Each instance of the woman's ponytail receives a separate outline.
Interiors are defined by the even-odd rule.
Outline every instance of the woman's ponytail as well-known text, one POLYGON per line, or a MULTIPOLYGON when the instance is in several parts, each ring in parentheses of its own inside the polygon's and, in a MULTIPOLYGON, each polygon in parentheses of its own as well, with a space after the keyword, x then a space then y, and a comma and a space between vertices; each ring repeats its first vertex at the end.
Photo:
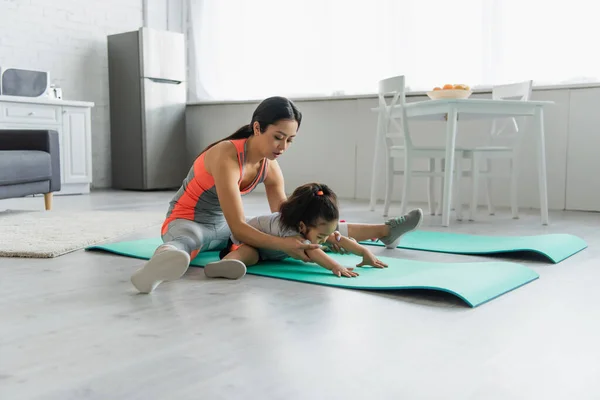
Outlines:
POLYGON ((225 138, 219 140, 211 144, 204 149, 200 154, 204 153, 206 151, 217 144, 223 141, 231 140, 248 138, 252 136, 253 132, 252 126, 250 124, 246 124, 238 129, 238 130, 229 136, 225 138))

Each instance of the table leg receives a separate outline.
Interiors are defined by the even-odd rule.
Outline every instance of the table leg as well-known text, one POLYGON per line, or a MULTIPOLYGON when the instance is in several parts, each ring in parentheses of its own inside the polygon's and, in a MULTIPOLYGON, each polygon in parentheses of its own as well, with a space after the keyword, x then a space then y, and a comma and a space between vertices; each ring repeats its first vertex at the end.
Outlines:
POLYGON ((377 188, 377 180, 378 174, 377 165, 379 157, 380 148, 383 144, 383 135, 382 133, 384 121, 383 120, 383 110, 380 110, 378 114, 378 118, 374 151, 372 167, 371 189, 370 194, 370 199, 369 210, 374 212, 377 198, 376 194, 377 188))
POLYGON ((540 199, 541 221, 543 225, 548 225, 549 221, 548 210, 547 183, 546 156, 545 158, 545 139, 543 115, 543 107, 536 107, 535 113, 534 115, 535 119, 534 123, 538 141, 538 168, 539 190, 540 199))
POLYGON ((442 221, 442 226, 449 227, 450 219, 451 205, 453 189, 453 176, 455 160, 455 146, 457 126, 457 111, 455 107, 450 107, 448 114, 446 129, 446 149, 444 179, 443 196, 442 221))

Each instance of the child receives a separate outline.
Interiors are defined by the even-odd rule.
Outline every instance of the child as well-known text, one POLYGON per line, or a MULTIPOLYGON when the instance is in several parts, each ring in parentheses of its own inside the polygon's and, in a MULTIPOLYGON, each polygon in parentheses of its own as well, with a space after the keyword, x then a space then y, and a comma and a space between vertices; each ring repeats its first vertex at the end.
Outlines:
MULTIPOLYGON (((338 227, 339 213, 336 195, 327 185, 315 183, 310 183, 298 187, 287 201, 281 204, 279 212, 253 218, 247 222, 257 229, 265 233, 282 237, 300 236, 310 243, 325 244, 336 244, 348 252, 362 257, 362 262, 356 266, 372 266, 378 268, 383 268, 388 266, 376 258, 371 251, 356 241, 343 236, 337 242, 335 229, 338 227)), ((206 277, 222 277, 237 280, 246 274, 246 266, 254 265, 260 261, 275 260, 282 260, 288 257, 285 252, 266 249, 257 249, 239 241, 232 235, 227 246, 220 254, 221 260, 205 265, 205 273, 206 277)), ((381 225, 360 225, 352 224, 353 236, 360 240, 369 238, 368 234, 376 231, 384 234, 379 238, 387 245, 396 245, 401 235, 418 227, 422 219, 422 211, 417 209, 404 216, 387 222, 381 225), (399 225, 408 220, 409 227, 399 225)), ((327 255, 322 249, 306 250, 306 253, 312 261, 329 270, 336 276, 354 277, 359 275, 350 268, 346 268, 327 255)))

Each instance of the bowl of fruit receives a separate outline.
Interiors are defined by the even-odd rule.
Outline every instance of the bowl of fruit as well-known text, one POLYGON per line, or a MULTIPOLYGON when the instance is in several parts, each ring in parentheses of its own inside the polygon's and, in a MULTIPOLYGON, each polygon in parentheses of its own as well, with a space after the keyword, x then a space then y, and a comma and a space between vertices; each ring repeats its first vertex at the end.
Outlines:
POLYGON ((472 92, 469 86, 464 84, 446 84, 441 87, 436 87, 431 91, 427 92, 428 97, 433 100, 448 99, 465 99, 469 97, 472 93, 472 92))

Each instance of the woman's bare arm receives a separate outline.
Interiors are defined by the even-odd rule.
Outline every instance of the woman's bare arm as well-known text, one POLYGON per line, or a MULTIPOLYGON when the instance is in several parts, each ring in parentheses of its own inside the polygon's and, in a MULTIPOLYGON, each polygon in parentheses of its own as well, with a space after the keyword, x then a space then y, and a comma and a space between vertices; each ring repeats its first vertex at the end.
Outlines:
POLYGON ((267 176, 264 182, 267 197, 271 212, 275 212, 279 211, 280 206, 287 198, 285 191, 283 174, 276 160, 274 160, 269 162, 267 176))
POLYGON ((306 261, 310 260, 303 250, 319 248, 318 244, 308 245, 295 238, 283 238, 263 233, 246 223, 239 185, 240 171, 235 147, 223 142, 210 149, 205 158, 205 164, 209 173, 213 176, 219 201, 228 225, 234 236, 239 240, 256 248, 265 248, 284 251, 292 257, 306 261))

